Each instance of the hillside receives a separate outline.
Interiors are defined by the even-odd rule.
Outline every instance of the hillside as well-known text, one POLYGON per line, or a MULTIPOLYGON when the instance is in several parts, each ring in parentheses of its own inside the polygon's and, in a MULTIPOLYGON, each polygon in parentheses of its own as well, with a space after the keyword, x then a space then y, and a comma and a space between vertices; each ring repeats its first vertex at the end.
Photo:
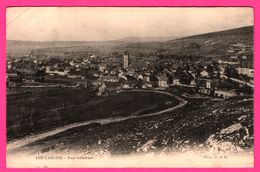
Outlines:
POLYGON ((44 52, 46 53, 54 51, 55 52, 61 52, 63 53, 67 51, 82 51, 82 50, 86 51, 95 49, 95 47, 97 47, 101 49, 105 47, 115 47, 123 44, 119 41, 48 41, 44 42, 36 41, 23 41, 7 40, 6 45, 6 50, 7 56, 20 57, 25 55, 29 55, 32 50, 36 50, 40 52, 44 52))
MULTIPOLYGON (((227 54, 227 51, 231 44, 241 43, 243 44, 252 46, 253 44, 253 26, 247 26, 249 27, 245 27, 234 29, 222 31, 209 33, 182 38, 170 41, 164 42, 162 48, 167 50, 172 54, 188 54, 193 55, 191 54, 204 55, 223 55, 227 54), (199 45, 197 46, 192 46, 195 44, 199 45)), ((251 54, 253 53, 252 51, 251 54)))
POLYGON ((24 94, 7 96, 7 128, 8 140, 10 140, 31 134, 32 133, 42 132, 54 128, 77 122, 113 117, 117 117, 146 114, 146 113, 159 111, 168 107, 173 106, 179 103, 176 99, 170 96, 162 94, 150 92, 123 92, 109 96, 94 96, 90 90, 68 89, 59 88, 42 92, 37 89, 29 89, 28 93, 24 94), (64 106, 65 103, 68 106, 64 106), (28 117, 28 111, 30 114, 28 117))
MULTIPOLYGON (((100 54, 115 52, 123 52, 126 47, 132 54, 136 54, 141 53, 145 54, 163 51, 168 52, 168 54, 180 55, 184 55, 219 56, 228 55, 227 51, 231 44, 241 43, 247 45, 251 47, 253 46, 253 26, 239 28, 216 32, 208 33, 175 39, 168 41, 164 41, 168 39, 164 37, 160 38, 153 37, 145 38, 132 37, 124 38, 120 40, 110 41, 58 41, 42 42, 20 41, 7 41, 7 47, 6 51, 8 56, 13 56, 20 57, 18 56, 28 55, 33 49, 37 49, 40 53, 44 53, 50 55, 61 55, 66 52, 85 51, 100 54)), ((251 49, 246 53, 250 55, 254 54, 252 49, 251 49)))
POLYGON ((124 37, 126 38, 119 39, 119 41, 128 42, 133 42, 131 43, 136 42, 162 42, 172 40, 177 38, 175 37, 124 37))
POLYGON ((95 158, 106 155, 124 155, 133 153, 164 152, 186 152, 192 150, 207 150, 215 152, 235 153, 240 152, 253 152, 253 99, 249 97, 242 97, 240 98, 219 101, 194 99, 190 99, 186 106, 163 115, 145 117, 136 119, 130 119, 125 121, 110 123, 102 125, 91 125, 83 126, 66 131, 28 145, 22 149, 29 149, 43 154, 53 152, 58 153, 63 150, 70 151, 70 153, 77 152, 84 153, 92 158, 95 158))

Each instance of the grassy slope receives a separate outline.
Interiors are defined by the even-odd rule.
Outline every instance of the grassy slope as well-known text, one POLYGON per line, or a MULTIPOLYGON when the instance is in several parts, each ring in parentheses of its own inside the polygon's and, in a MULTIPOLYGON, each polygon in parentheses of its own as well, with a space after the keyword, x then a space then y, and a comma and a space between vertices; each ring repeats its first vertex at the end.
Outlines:
POLYGON ((177 105, 178 101, 171 97, 166 95, 155 93, 133 92, 124 92, 110 96, 104 96, 98 97, 91 94, 88 90, 82 89, 59 89, 55 90, 39 93, 41 92, 17 96, 7 96, 7 132, 9 140, 36 132, 47 130, 76 122, 82 122, 88 120, 99 119, 111 117, 126 116, 133 114, 137 115, 161 110, 171 106, 177 105), (172 103, 166 105, 167 101, 172 103))
POLYGON ((28 147, 44 153, 55 152, 66 152, 75 151, 81 154, 85 153, 90 156, 101 156, 105 152, 111 154, 127 154, 135 152, 158 151, 158 150, 169 151, 183 151, 202 148, 211 149, 217 147, 209 142, 209 136, 214 137, 215 141, 221 138, 233 148, 219 148, 225 151, 237 151, 241 148, 244 151, 253 149, 253 101, 240 98, 239 101, 230 99, 218 102, 214 102, 211 100, 190 100, 189 104, 182 108, 174 111, 168 114, 138 119, 133 119, 122 122, 104 125, 105 126, 86 126, 73 129, 56 135, 30 145, 28 147), (233 131, 227 127, 238 124, 243 127, 233 131), (225 132, 220 132, 225 129, 231 133, 225 132))
POLYGON ((204 55, 223 55, 227 54, 227 50, 231 44, 237 43, 241 43, 249 45, 253 45, 253 28, 254 27, 250 26, 249 27, 245 27, 241 28, 228 30, 224 31, 210 33, 192 36, 179 39, 178 39, 164 43, 164 47, 165 49, 169 49, 171 53, 176 54, 188 54, 193 55, 191 54, 204 55), (200 45, 202 46, 198 49, 194 48, 190 48, 190 43, 196 43, 200 45))

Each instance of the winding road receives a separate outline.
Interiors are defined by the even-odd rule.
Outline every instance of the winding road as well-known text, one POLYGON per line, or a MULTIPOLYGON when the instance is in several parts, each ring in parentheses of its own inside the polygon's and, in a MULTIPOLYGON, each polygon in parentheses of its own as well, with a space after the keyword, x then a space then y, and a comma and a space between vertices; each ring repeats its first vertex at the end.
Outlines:
POLYGON ((140 118, 145 117, 159 115, 169 112, 182 107, 187 104, 187 101, 179 97, 167 92, 162 91, 146 90, 133 90, 127 92, 152 92, 164 94, 171 96, 177 99, 180 103, 177 105, 158 112, 145 114, 140 116, 132 115, 133 116, 123 117, 115 117, 103 119, 92 120, 83 122, 75 123, 61 127, 59 127, 50 131, 47 131, 42 133, 36 134, 22 138, 17 140, 11 141, 7 143, 7 152, 13 151, 27 145, 46 138, 68 130, 71 129, 83 126, 89 125, 94 123, 98 123, 102 125, 123 121, 130 119, 140 118))

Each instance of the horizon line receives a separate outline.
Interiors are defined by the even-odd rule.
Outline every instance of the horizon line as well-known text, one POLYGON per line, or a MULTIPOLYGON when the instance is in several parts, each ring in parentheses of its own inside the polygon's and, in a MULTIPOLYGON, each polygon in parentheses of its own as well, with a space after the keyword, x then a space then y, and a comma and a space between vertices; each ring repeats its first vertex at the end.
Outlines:
MULTIPOLYGON (((130 38, 157 38, 162 37, 160 38, 175 37, 173 36, 146 36, 142 37, 134 36, 126 36, 128 37, 117 38, 119 39, 103 40, 54 40, 46 41, 28 40, 20 40, 6 39, 6 41, 12 41, 29 42, 108 42, 112 41, 125 42, 131 42, 131 41, 125 41, 121 39, 130 38)), ((187 37, 195 36, 200 35, 212 33, 225 31, 237 29, 248 27, 253 27, 254 29, 254 23, 253 25, 249 25, 238 27, 223 30, 219 30, 210 32, 201 33, 190 35, 183 36, 177 37, 177 35, 175 39, 173 39, 162 41, 147 41, 148 42, 163 42, 172 40, 181 39, 187 37)), ((147 42, 145 41, 143 41, 143 42, 147 42)))

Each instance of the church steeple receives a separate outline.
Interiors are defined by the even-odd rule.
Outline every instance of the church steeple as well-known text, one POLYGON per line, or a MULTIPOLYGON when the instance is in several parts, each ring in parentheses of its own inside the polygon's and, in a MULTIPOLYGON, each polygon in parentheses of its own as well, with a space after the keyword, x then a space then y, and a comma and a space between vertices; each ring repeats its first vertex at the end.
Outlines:
POLYGON ((128 52, 126 48, 125 47, 124 55, 128 55, 128 52))
POLYGON ((123 68, 126 69, 128 68, 129 62, 129 54, 126 48, 125 51, 123 55, 123 68))

